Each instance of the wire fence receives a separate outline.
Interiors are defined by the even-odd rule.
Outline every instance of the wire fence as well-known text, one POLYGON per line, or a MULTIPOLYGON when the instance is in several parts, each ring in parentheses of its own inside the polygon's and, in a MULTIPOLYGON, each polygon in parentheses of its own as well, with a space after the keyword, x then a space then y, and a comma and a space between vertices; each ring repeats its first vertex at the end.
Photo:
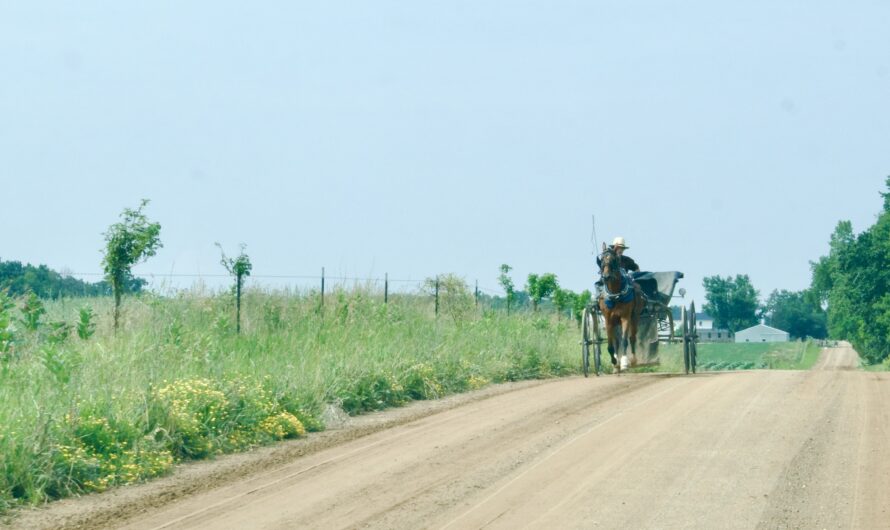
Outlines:
MULTIPOLYGON (((353 286, 371 287, 382 291, 384 303, 388 303, 391 294, 421 293, 428 294, 435 300, 435 308, 437 315, 440 304, 441 275, 431 276, 420 280, 403 278, 390 278, 388 272, 381 277, 338 275, 327 275, 323 266, 320 275, 294 274, 252 274, 248 277, 253 280, 269 280, 275 282, 279 287, 303 289, 318 294, 323 306, 325 294, 347 287, 350 282, 353 286)), ((219 280, 225 279, 232 280, 232 276, 228 274, 174 273, 138 273, 133 276, 155 282, 168 280, 172 285, 173 280, 183 279, 200 280, 208 279, 219 280)), ((477 307, 481 300, 499 298, 504 295, 503 290, 479 285, 478 279, 471 284, 467 283, 467 288, 471 290, 477 307)), ((69 276, 84 278, 104 278, 104 273, 88 272, 71 272, 69 276)))

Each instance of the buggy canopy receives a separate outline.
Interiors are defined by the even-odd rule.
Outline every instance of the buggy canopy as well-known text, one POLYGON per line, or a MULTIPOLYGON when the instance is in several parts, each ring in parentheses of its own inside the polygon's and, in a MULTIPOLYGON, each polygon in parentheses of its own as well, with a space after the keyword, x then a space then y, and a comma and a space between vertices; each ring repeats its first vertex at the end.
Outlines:
POLYGON ((669 305, 675 287, 678 280, 684 277, 683 273, 678 271, 656 272, 648 272, 633 272, 633 278, 640 286, 645 296, 652 300, 655 300, 666 306, 669 305))

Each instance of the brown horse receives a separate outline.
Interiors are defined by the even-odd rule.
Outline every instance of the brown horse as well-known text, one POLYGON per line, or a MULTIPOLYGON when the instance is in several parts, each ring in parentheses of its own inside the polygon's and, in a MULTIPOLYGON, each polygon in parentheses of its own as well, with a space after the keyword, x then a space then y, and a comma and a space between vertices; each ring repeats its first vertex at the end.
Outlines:
POLYGON ((630 343, 632 355, 630 366, 636 365, 636 357, 635 353, 638 326, 640 317, 645 304, 642 293, 639 287, 620 267, 620 256, 611 248, 603 244, 603 252, 600 260, 600 273, 604 291, 599 299, 599 306, 604 318, 608 341, 608 349, 612 363, 620 372, 621 366, 616 355, 620 348, 626 360, 628 342, 630 343), (620 325, 620 337, 616 332, 620 325))

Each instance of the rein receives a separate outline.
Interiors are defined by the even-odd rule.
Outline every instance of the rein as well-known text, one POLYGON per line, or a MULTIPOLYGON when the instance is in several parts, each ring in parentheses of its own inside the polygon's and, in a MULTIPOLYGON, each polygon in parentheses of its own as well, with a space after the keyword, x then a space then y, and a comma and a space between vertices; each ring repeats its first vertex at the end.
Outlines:
POLYGON ((625 275, 621 275, 621 283, 623 287, 619 292, 615 293, 611 292, 608 287, 608 282, 603 282, 604 293, 606 298, 613 301, 624 298, 630 292, 632 284, 625 275))
MULTIPOLYGON (((620 279, 622 288, 617 292, 613 292, 609 290, 607 278, 602 274, 602 268, 600 272, 601 274, 605 300, 613 302, 626 298, 633 287, 633 282, 629 280, 628 275, 621 272, 620 266, 609 270, 618 270, 618 274, 620 279)), ((609 261, 620 259, 613 254, 609 261)), ((610 272, 610 278, 612 275, 610 272)))

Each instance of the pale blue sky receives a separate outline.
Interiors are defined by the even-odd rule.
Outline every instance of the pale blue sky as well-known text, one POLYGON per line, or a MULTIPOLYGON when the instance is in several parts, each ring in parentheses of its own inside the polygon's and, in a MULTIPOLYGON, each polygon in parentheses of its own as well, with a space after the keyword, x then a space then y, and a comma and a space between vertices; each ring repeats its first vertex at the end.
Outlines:
POLYGON ((323 265, 332 274, 418 278, 451 271, 494 288, 499 264, 513 264, 518 285, 529 272, 555 272, 566 287, 581 290, 593 282, 589 216, 596 214, 599 240, 623 234, 644 269, 685 271, 682 285, 701 303, 703 275, 747 273, 764 296, 775 288, 802 289, 809 283, 809 262, 827 251, 827 240, 838 219, 851 219, 857 232, 873 222, 890 164, 890 6, 886 1, 811 1, 411 2, 397 1, 311 2, 25 2, 0 0, 0 181, 4 195, 0 218, 0 257, 80 272, 99 272, 103 232, 123 208, 150 197, 149 217, 161 222, 164 249, 137 272, 222 273, 214 240, 231 250, 246 242, 257 275, 316 274, 323 265))

